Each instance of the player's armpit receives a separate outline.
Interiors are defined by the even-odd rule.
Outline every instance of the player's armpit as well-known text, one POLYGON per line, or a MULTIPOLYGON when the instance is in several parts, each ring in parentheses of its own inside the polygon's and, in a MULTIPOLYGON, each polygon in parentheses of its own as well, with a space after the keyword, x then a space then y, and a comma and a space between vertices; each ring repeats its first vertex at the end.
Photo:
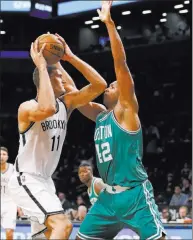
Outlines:
POLYGON ((64 96, 64 100, 68 107, 70 107, 73 109, 81 107, 87 104, 93 100, 101 94, 102 94, 106 87, 105 85, 103 89, 103 87, 99 86, 99 88, 97 88, 91 84, 88 85, 84 87, 80 90, 74 91, 69 93, 64 96))
POLYGON ((105 183, 101 180, 103 179, 96 181, 94 185, 94 188, 97 195, 99 195, 104 188, 105 188, 105 183))
POLYGON ((33 101, 28 101, 21 104, 18 110, 18 115, 19 127, 21 123, 25 124, 29 124, 30 122, 34 122, 43 120, 53 115, 56 111, 55 106, 54 108, 50 108, 44 109, 39 106, 37 102, 33 101))
POLYGON ((100 113, 104 111, 106 111, 106 107, 104 105, 92 102, 91 102, 86 105, 79 108, 78 109, 79 113, 80 112, 86 117, 95 122, 98 115, 100 113))

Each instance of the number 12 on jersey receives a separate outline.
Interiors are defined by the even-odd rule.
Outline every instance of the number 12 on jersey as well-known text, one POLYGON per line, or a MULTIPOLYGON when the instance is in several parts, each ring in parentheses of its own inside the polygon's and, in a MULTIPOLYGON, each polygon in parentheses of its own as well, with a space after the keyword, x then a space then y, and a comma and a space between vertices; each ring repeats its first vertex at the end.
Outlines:
POLYGON ((102 143, 101 145, 97 144, 95 144, 97 155, 100 163, 111 161, 113 159, 111 154, 110 151, 110 146, 108 142, 104 142, 106 143, 102 143))

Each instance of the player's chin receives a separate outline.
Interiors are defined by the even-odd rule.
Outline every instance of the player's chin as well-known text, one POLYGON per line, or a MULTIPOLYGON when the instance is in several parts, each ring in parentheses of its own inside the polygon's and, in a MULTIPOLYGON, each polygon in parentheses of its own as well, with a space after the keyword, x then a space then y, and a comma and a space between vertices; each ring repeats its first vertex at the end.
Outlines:
POLYGON ((84 184, 87 182, 86 179, 80 179, 80 181, 84 184))

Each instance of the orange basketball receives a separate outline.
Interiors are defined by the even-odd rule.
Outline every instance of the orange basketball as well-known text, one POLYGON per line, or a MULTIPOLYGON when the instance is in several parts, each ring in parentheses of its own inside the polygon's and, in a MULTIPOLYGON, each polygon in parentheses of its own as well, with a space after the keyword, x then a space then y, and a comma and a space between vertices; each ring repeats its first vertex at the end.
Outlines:
POLYGON ((64 53, 64 49, 63 45, 57 38, 54 34, 44 34, 38 37, 39 44, 38 45, 38 50, 40 50, 43 44, 46 43, 46 45, 43 52, 43 56, 44 56, 49 66, 50 65, 55 64, 63 57, 64 53))

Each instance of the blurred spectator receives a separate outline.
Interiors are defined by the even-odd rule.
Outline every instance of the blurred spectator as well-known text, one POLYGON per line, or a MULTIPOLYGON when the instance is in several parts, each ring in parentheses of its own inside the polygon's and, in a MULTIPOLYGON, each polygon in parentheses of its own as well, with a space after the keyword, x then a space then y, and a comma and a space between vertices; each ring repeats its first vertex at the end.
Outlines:
POLYGON ((187 220, 191 220, 191 218, 188 214, 188 208, 185 206, 181 206, 179 209, 179 217, 175 220, 178 222, 182 223, 191 222, 187 220))
POLYGON ((170 198, 171 200, 172 194, 172 188, 171 187, 167 187, 166 190, 166 196, 168 200, 168 205, 169 203, 170 198))
POLYGON ((161 221, 164 223, 166 223, 170 221, 171 219, 171 215, 169 211, 169 209, 170 208, 166 207, 162 209, 161 217, 161 221))
POLYGON ((191 186, 192 187, 189 180, 185 178, 182 180, 182 192, 185 194, 189 195, 191 190, 191 186))
POLYGON ((65 211, 71 208, 72 206, 70 202, 66 199, 66 195, 62 192, 60 192, 59 191, 58 196, 61 202, 62 206, 64 210, 65 211))
POLYGON ((167 205, 167 201, 163 193, 160 193, 156 198, 156 203, 159 205, 167 205))
POLYGON ((180 186, 176 186, 174 192, 174 193, 171 200, 169 205, 172 206, 177 206, 186 205, 188 200, 188 196, 185 194, 181 193, 181 189, 180 186))
POLYGON ((187 219, 191 217, 189 216, 188 215, 188 208, 185 206, 181 206, 179 209, 179 219, 187 219))
POLYGON ((87 207, 83 205, 80 205, 78 208, 77 216, 76 220, 79 221, 83 221, 86 216, 87 212, 87 207))
POLYGON ((183 177, 188 178, 190 171, 190 167, 189 169, 187 162, 186 164, 185 162, 184 167, 181 171, 182 178, 183 177))
POLYGON ((76 202, 77 206, 84 205, 85 207, 85 202, 81 195, 77 196, 76 202))

